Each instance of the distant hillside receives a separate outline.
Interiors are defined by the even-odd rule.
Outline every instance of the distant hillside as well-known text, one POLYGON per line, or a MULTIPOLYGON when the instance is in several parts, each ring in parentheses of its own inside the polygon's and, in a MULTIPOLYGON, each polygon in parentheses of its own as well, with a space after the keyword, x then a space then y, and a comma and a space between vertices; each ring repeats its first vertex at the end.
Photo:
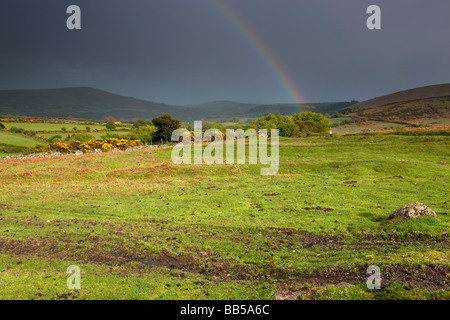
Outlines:
POLYGON ((341 110, 355 103, 355 101, 347 102, 312 103, 290 104, 258 104, 242 103, 230 101, 216 101, 197 105, 190 105, 191 108, 195 109, 199 116, 221 117, 226 116, 257 117, 265 116, 271 113, 274 114, 290 115, 301 112, 310 111, 322 113, 333 113, 341 110))
POLYGON ((398 92, 375 98, 351 105, 349 109, 356 111, 348 115, 356 115, 371 120, 381 121, 382 120, 409 122, 419 124, 446 124, 450 118, 450 84, 435 85, 422 87, 398 92))
POLYGON ((84 87, 35 90, 8 90, 0 91, 0 115, 14 115, 48 117, 69 117, 89 119, 101 119, 106 116, 111 116, 119 120, 150 119, 168 113, 174 117, 183 120, 217 119, 229 117, 261 117, 271 113, 276 114, 289 115, 304 111, 312 111, 331 114, 352 104, 352 102, 346 102, 290 104, 254 104, 229 101, 216 101, 197 105, 185 106, 177 106, 147 101, 115 94, 97 89, 84 87))
POLYGON ((398 92, 386 95, 357 103, 350 107, 369 108, 383 106, 398 103, 403 103, 411 101, 429 99, 434 98, 450 97, 450 84, 441 84, 439 85, 434 85, 421 87, 398 92))
POLYGON ((82 87, 75 88, 50 89, 40 90, 14 90, 0 91, 0 114, 8 114, 30 116, 39 116, 44 117, 48 116, 61 117, 65 117, 72 116, 76 118, 99 119, 105 116, 112 116, 118 119, 132 120, 133 118, 146 119, 151 119, 155 117, 166 113, 170 113, 175 117, 184 117, 189 115, 189 109, 184 107, 172 106, 118 95, 97 89, 82 87))

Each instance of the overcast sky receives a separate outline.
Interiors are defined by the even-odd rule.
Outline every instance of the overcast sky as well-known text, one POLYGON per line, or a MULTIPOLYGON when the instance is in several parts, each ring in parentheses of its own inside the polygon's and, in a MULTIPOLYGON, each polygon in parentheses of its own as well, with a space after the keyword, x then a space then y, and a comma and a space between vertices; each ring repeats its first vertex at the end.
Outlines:
POLYGON ((450 82, 450 0, 184 0, 0 0, 0 89, 32 89, 88 86, 147 100, 182 105, 218 100, 231 100, 243 102, 270 103, 313 102, 362 100, 397 91, 427 85, 450 82), (367 7, 374 4, 381 8, 381 30, 370 30, 366 27, 367 7), (81 30, 67 30, 67 7, 73 4, 81 8, 81 30))

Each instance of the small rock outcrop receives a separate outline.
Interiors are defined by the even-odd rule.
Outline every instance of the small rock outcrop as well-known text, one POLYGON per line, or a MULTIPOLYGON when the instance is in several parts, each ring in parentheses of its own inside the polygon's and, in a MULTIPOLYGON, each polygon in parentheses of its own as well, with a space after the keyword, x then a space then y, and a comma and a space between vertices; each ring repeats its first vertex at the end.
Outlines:
POLYGON ((307 294, 307 290, 290 291, 286 290, 280 290, 275 293, 273 297, 275 301, 276 300, 299 300, 301 296, 307 294))
POLYGON ((422 215, 429 215, 435 217, 437 216, 435 212, 428 207, 422 203, 418 202, 414 202, 414 203, 407 204, 398 209, 390 214, 389 219, 396 218, 416 218, 422 215))

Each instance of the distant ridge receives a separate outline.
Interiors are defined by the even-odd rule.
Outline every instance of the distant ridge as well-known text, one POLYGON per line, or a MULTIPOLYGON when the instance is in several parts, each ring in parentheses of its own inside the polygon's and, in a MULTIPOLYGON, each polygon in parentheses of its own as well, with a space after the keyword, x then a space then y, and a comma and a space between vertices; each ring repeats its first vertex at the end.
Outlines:
POLYGON ((408 124, 425 124, 429 125, 446 124, 450 121, 450 84, 440 84, 436 85, 426 86, 398 92, 371 99, 369 100, 354 104, 349 107, 354 112, 347 114, 350 116, 355 115, 369 120, 397 122, 408 124))
POLYGON ((174 116, 179 117, 183 117, 189 113, 189 109, 184 107, 174 106, 132 98, 111 93, 102 90, 86 87, 75 87, 73 88, 45 89, 39 90, 6 90, 0 91, 0 114, 8 114, 28 116, 37 116, 46 117, 50 116, 59 117, 65 117, 72 116, 76 118, 99 119, 105 116, 112 116, 118 119, 132 120, 133 118, 150 119, 166 113, 170 113, 174 116))
POLYGON ((426 86, 416 88, 397 92, 390 94, 385 95, 357 103, 351 106, 352 108, 355 107, 365 108, 378 107, 396 103, 401 103, 408 102, 416 100, 421 100, 425 99, 445 97, 450 96, 450 83, 442 84, 426 86))
POLYGON ((325 113, 340 110, 352 104, 354 102, 304 103, 299 105, 293 104, 254 104, 220 100, 197 105, 185 106, 178 106, 148 101, 120 95, 89 87, 75 87, 69 88, 22 90, 0 90, 0 115, 15 115, 45 117, 70 117, 88 119, 101 119, 110 115, 119 120, 150 119, 168 113, 174 117, 185 121, 226 119, 233 117, 244 117, 255 118, 267 115, 271 113, 276 114, 288 115, 304 111, 311 111, 325 113))

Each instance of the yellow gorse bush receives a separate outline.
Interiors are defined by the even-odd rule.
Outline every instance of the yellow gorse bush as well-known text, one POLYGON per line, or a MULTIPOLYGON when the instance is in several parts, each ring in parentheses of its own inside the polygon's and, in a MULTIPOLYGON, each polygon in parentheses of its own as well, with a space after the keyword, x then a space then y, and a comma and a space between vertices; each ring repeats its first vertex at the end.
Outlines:
POLYGON ((58 142, 49 146, 50 151, 55 151, 65 153, 70 153, 78 151, 85 153, 96 150, 101 150, 104 152, 108 151, 112 149, 117 148, 121 150, 125 150, 130 147, 142 146, 144 144, 139 140, 131 140, 112 138, 105 139, 99 139, 91 140, 87 142, 74 141, 69 143, 58 142))

